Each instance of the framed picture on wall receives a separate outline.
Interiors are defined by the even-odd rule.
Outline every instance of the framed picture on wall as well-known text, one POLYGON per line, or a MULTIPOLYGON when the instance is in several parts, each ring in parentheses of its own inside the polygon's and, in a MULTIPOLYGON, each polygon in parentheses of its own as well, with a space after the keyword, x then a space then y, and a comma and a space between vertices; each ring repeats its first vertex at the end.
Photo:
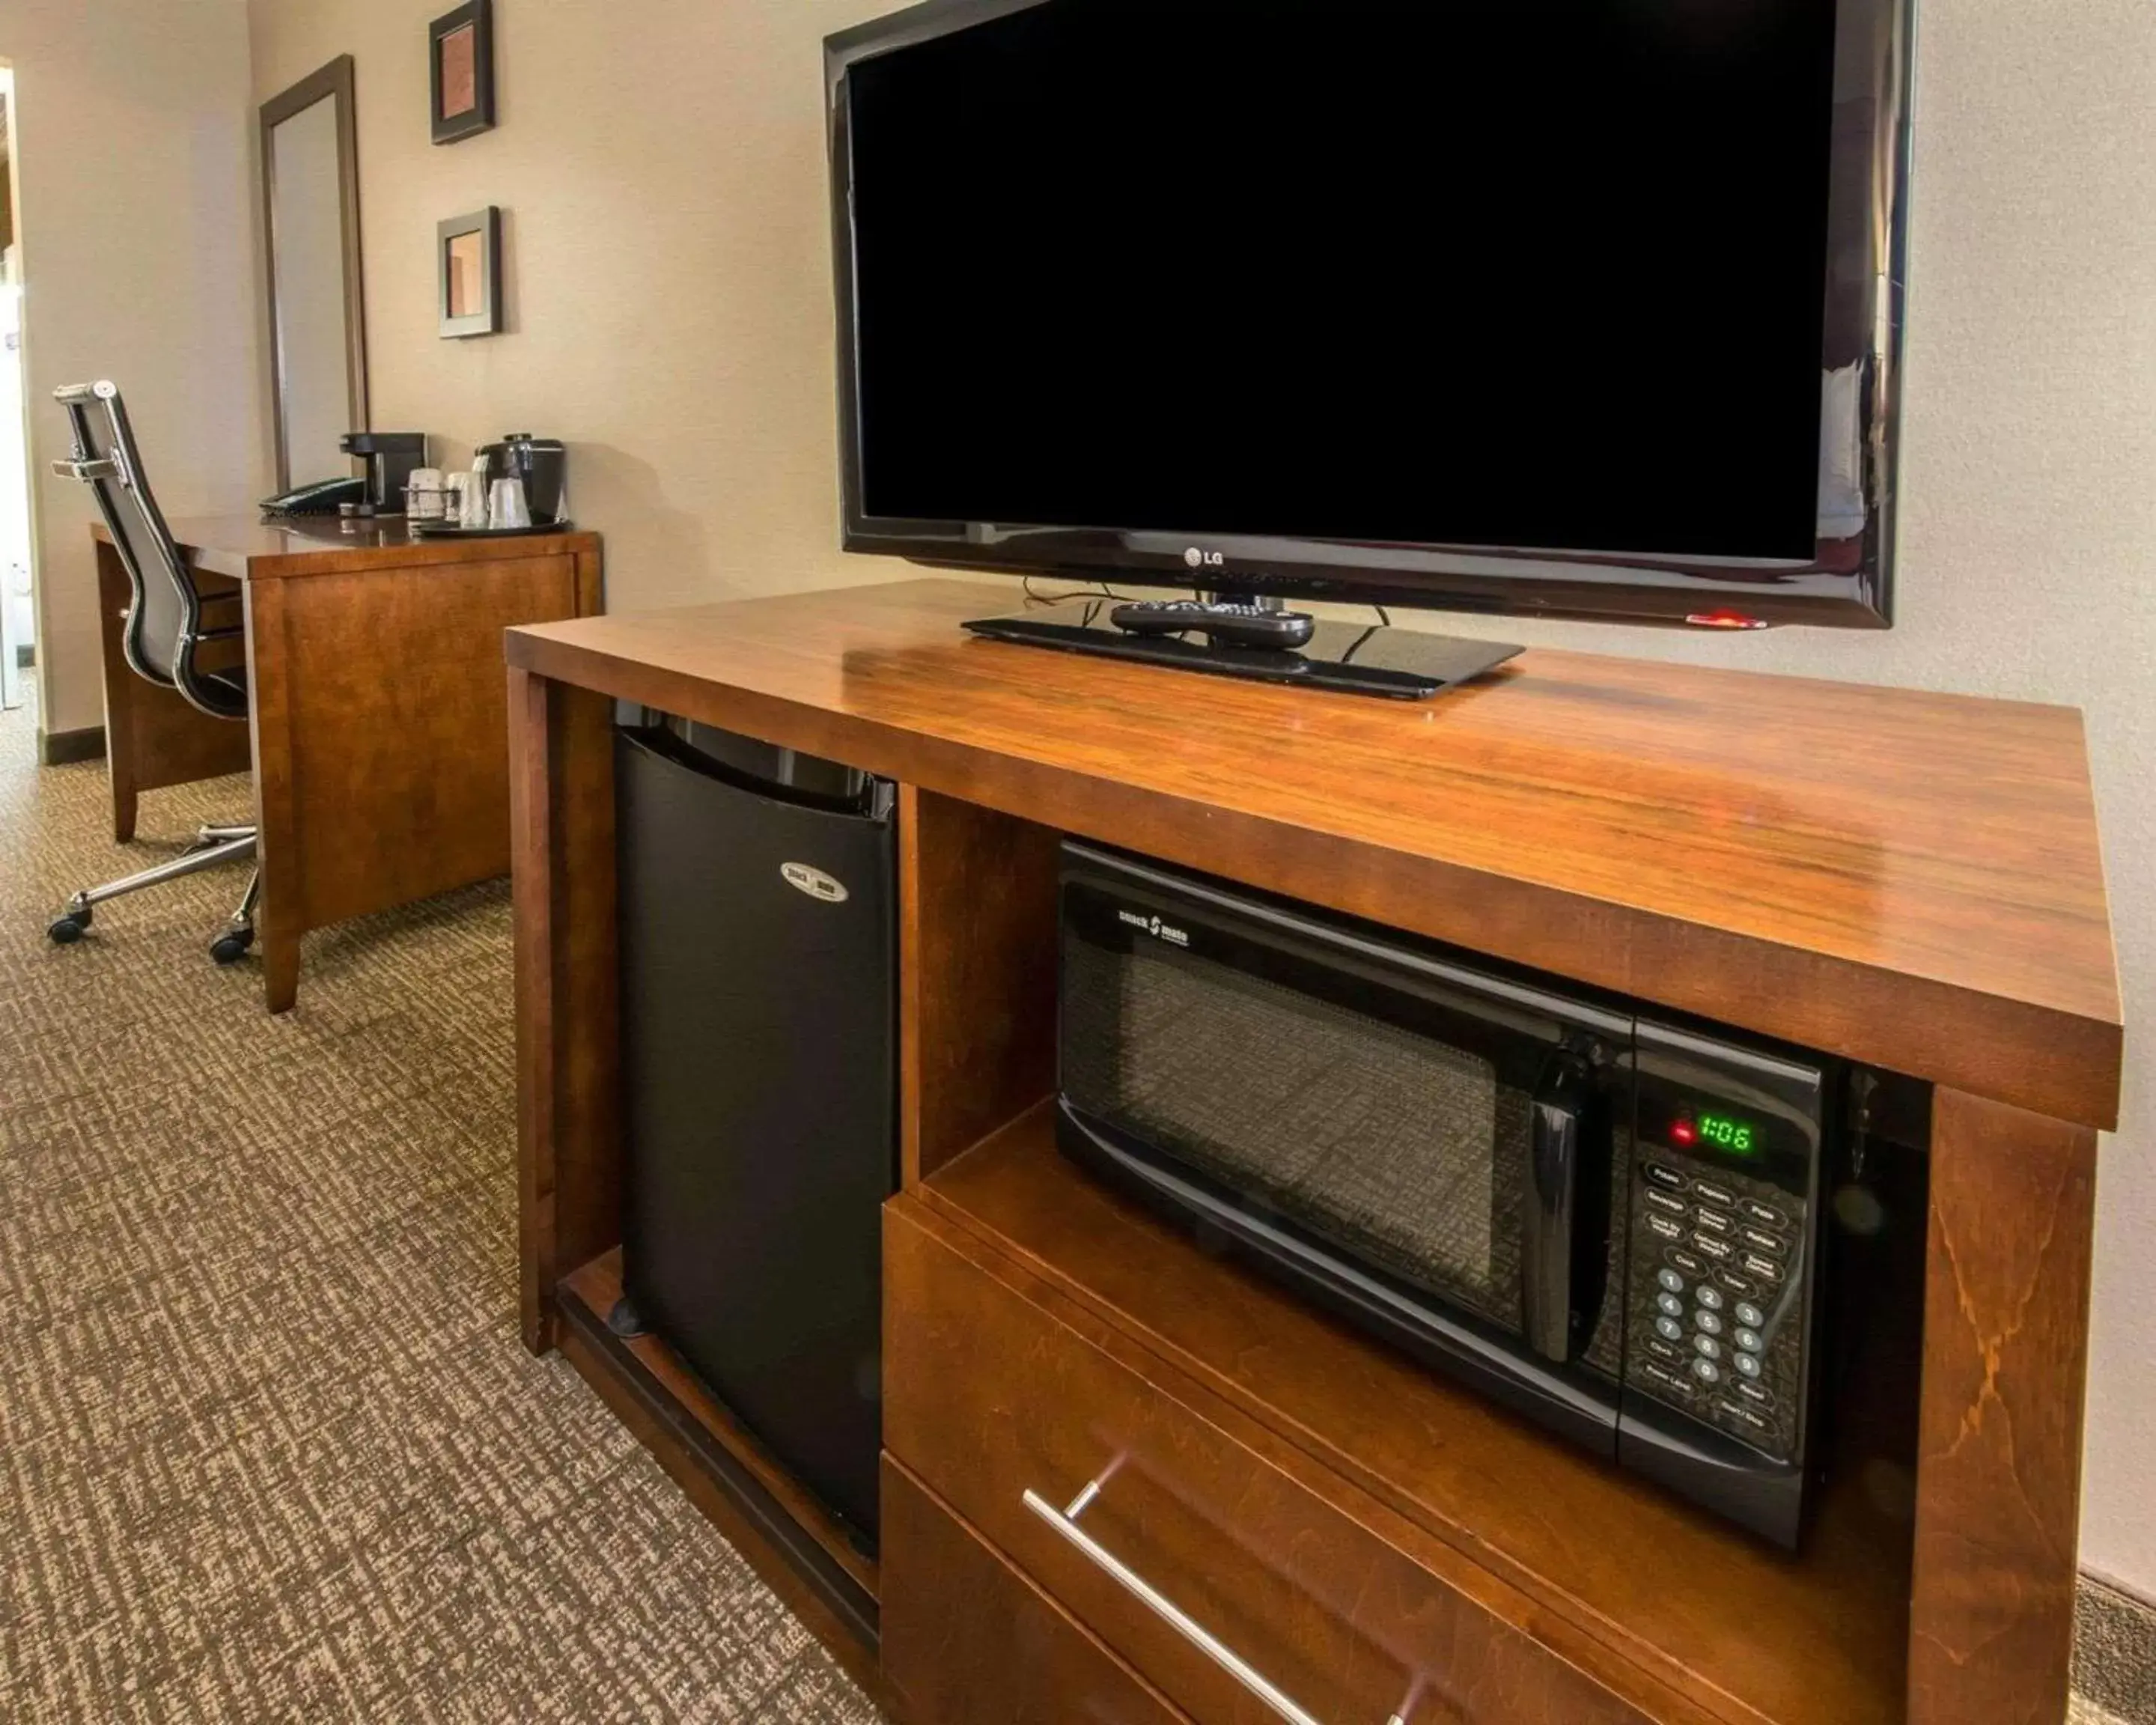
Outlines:
POLYGON ((503 326, 501 283, 501 223, 499 208, 490 208, 438 223, 438 268, 441 336, 446 339, 499 334, 503 326))
POLYGON ((470 0, 429 24, 433 141, 438 145, 455 142, 494 127, 495 118, 492 0, 470 0))

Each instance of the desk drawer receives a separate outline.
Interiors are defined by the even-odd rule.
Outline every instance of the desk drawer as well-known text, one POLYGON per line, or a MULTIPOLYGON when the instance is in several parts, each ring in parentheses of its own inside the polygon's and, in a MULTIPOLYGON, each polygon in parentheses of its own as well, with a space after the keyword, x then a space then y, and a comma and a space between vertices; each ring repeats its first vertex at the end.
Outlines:
POLYGON ((1111 1649, 1203 1725, 1241 1725, 1304 1717, 1343 1725, 1643 1725, 1644 1716, 1080 1332, 1105 1333, 916 1199, 904 1197, 886 1208, 886 1447, 1111 1649))
POLYGON ((960 1522, 906 1470, 885 1457, 880 1502, 884 1557, 881 1633, 883 1671, 914 1725, 1060 1725, 1081 1720, 1094 1725, 1187 1725, 1188 1722, 960 1522))

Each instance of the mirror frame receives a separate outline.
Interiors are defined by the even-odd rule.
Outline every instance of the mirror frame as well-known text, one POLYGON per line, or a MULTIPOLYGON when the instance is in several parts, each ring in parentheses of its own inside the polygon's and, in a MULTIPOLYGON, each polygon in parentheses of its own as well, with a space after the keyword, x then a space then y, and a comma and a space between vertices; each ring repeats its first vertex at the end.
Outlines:
POLYGON ((278 489, 281 493, 293 484, 288 443, 287 376, 278 301, 275 130, 284 121, 326 100, 335 102, 341 208, 349 425, 352 430, 371 429, 362 255, 356 119, 354 58, 347 54, 335 59, 260 106, 260 172, 270 323, 270 353, 278 489))

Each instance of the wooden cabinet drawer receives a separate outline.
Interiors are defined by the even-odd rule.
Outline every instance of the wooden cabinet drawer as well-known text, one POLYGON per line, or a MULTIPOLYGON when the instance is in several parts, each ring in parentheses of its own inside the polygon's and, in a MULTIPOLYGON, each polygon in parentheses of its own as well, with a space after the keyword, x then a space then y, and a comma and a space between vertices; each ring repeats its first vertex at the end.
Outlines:
POLYGON ((960 1522, 913 1476, 886 1456, 882 1467, 883 1593, 881 1634, 883 1670, 914 1725, 1188 1725, 1183 1716, 960 1522))
POLYGON ((1356 1501, 1345 1482, 1323 1497, 1193 1407, 1206 1397, 916 1199, 901 1198, 886 1209, 886 1448, 1085 1625, 1202 1725, 1237 1725, 1301 1716, 1348 1725, 1637 1725, 1648 1717, 1338 1507, 1356 1501))

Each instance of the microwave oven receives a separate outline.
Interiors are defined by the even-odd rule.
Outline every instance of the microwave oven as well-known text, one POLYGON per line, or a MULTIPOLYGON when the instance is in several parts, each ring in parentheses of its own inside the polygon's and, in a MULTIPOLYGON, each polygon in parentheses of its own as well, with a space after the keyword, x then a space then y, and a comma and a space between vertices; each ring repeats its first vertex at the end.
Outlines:
POLYGON ((1577 1443, 1791 1549, 1804 1526, 1814 1437, 1823 1178, 1837 1072, 1833 1064, 1472 960, 1429 943, 1072 841, 1060 874, 1058 1142, 1065 1154, 1318 1303, 1577 1443))

